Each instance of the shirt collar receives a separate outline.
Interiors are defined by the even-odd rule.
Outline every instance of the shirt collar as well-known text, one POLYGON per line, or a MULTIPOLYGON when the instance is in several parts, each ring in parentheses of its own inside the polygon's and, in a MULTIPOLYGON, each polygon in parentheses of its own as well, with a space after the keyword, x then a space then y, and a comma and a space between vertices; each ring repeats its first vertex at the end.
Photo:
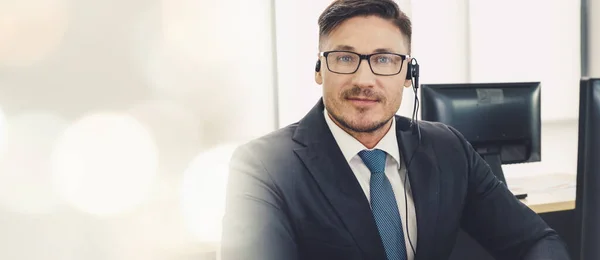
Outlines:
MULTIPOLYGON (((343 154, 348 163, 361 151, 367 149, 366 147, 336 124, 330 117, 326 109, 324 109, 324 116, 327 124, 343 154)), ((393 117, 390 129, 373 149, 379 149, 384 151, 392 157, 396 161, 397 167, 400 167, 400 159, 396 133, 396 126, 395 117, 393 117)))

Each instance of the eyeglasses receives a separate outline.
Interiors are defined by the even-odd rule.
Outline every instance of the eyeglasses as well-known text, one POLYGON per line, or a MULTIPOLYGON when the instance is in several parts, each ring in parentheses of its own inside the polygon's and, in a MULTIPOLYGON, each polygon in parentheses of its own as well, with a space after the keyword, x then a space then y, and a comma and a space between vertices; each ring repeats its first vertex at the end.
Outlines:
POLYGON ((357 71, 363 59, 368 61, 371 70, 375 75, 388 76, 399 74, 402 69, 403 63, 411 56, 386 52, 364 55, 349 51, 326 51, 319 54, 326 59, 327 68, 332 72, 340 74, 352 74, 357 71))

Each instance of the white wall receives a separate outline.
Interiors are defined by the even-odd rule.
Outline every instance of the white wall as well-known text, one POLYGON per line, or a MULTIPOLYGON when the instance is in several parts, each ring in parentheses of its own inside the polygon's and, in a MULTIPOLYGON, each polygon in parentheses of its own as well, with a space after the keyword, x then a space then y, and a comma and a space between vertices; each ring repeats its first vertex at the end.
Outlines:
POLYGON ((422 84, 429 83, 459 83, 468 82, 469 78, 469 66, 470 60, 468 30, 468 0, 416 0, 412 2, 411 18, 413 25, 413 56, 419 61, 421 76, 420 80, 422 84))
MULTIPOLYGON (((469 82, 469 55, 468 20, 467 0, 413 0, 405 7, 410 15, 413 26, 412 55, 420 65, 420 84, 449 83, 458 83, 469 82)), ((415 95, 406 91, 398 114, 408 117, 412 115, 415 95)))
POLYGON ((276 14, 277 61, 279 105, 279 126, 282 127, 300 120, 316 103, 322 94, 322 88, 314 80, 315 67, 318 51, 318 16, 332 2, 328 0, 313 0, 309 2, 303 1, 275 0, 276 14))

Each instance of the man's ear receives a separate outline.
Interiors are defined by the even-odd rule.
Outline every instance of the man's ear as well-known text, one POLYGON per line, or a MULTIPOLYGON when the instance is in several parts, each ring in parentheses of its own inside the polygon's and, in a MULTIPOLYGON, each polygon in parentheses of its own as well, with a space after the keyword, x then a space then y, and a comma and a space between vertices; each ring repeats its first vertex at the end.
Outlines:
POLYGON ((315 65, 315 82, 320 85, 323 84, 323 76, 321 73, 321 58, 319 57, 317 57, 317 62, 315 65))
POLYGON ((408 87, 412 87, 412 80, 410 79, 406 79, 404 85, 404 86, 408 88, 408 87))
POLYGON ((323 83, 322 75, 321 72, 315 72, 315 82, 320 85, 323 83))
POLYGON ((320 85, 321 85, 323 81, 321 71, 321 63, 319 58, 316 63, 315 72, 315 82, 320 85))

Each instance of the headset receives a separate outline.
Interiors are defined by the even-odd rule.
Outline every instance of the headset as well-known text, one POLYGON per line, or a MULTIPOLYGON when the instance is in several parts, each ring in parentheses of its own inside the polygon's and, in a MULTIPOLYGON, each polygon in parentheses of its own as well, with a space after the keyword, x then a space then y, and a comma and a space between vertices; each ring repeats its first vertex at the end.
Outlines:
POLYGON ((414 256, 416 257, 416 252, 413 245, 412 241, 410 237, 410 232, 408 226, 409 219, 408 209, 407 194, 406 181, 408 178, 408 171, 413 158, 421 144, 421 133, 417 117, 419 106, 419 101, 417 93, 419 85, 419 66, 418 61, 413 57, 408 64, 406 79, 410 79, 415 98, 413 106, 413 111, 411 121, 412 134, 417 136, 418 144, 412 154, 406 166, 406 176, 403 181, 404 191, 405 207, 407 231, 407 237, 409 241, 410 246, 414 256))
POLYGON ((321 61, 319 60, 317 60, 315 70, 316 72, 320 72, 321 66, 321 61))
MULTIPOLYGON (((418 138, 418 144, 412 154, 406 166, 407 175, 408 177, 408 170, 414 156, 418 149, 421 145, 421 132, 419 127, 418 122, 417 116, 419 108, 419 101, 417 93, 419 85, 419 66, 418 61, 413 57, 408 63, 406 78, 407 80, 411 80, 411 83, 415 98, 413 107, 413 111, 411 121, 412 134, 418 138)), ((404 191, 405 207, 406 219, 405 223, 407 227, 407 235, 409 242, 410 246, 414 256, 416 256, 416 252, 412 243, 408 226, 409 218, 408 209, 406 181, 409 178, 404 178, 404 191)), ((317 60, 315 68, 315 72, 320 72, 321 66, 321 61, 317 60)))

